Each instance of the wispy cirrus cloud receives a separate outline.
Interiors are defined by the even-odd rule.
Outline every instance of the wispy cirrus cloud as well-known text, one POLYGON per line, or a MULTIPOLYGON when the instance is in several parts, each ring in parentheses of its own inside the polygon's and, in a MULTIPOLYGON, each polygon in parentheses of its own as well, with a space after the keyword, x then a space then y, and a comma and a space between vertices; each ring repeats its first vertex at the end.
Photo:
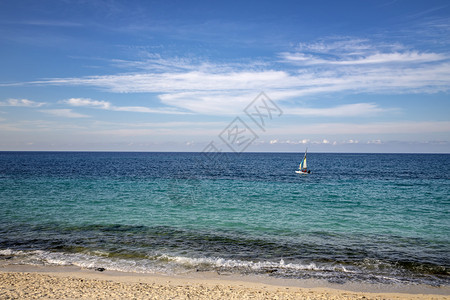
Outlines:
POLYGON ((215 62, 213 63, 206 58, 198 57, 164 57, 158 53, 150 53, 142 50, 139 60, 131 60, 115 59, 111 60, 112 65, 124 69, 151 71, 152 73, 163 72, 171 73, 176 72, 190 72, 194 71, 198 72, 217 73, 235 72, 237 70, 254 70, 264 68, 270 65, 268 62, 261 60, 254 60, 243 62, 229 62, 225 63, 215 62))
MULTIPOLYGON (((241 109, 247 105, 255 97, 254 93, 229 93, 225 94, 218 92, 190 92, 186 93, 174 93, 161 95, 160 98, 163 103, 177 107, 182 107, 187 110, 207 114, 235 114, 237 109, 241 109), (222 103, 233 103, 233 105, 224 107, 222 103)), ((308 107, 302 104, 294 103, 295 104, 279 103, 285 113, 289 115, 310 116, 333 117, 346 117, 372 115, 383 112, 392 111, 395 109, 384 109, 374 103, 355 103, 343 105, 321 108, 316 108, 308 107)), ((287 91, 273 90, 269 93, 272 99, 284 99, 302 95, 302 91, 287 91)))
POLYGON ((214 127, 218 130, 222 128, 229 124, 227 122, 215 121, 207 121, 203 122, 199 121, 179 121, 157 122, 131 122, 127 123, 119 122, 114 122, 96 121, 94 125, 99 127, 104 126, 109 128, 114 126, 122 128, 188 128, 186 127, 195 128, 209 128, 214 127))
POLYGON ((130 128, 119 128, 117 129, 111 129, 97 130, 91 131, 86 134, 97 135, 110 135, 126 137, 147 136, 162 136, 166 137, 170 136, 175 137, 197 137, 201 136, 209 138, 218 132, 218 128, 203 128, 200 130, 194 130, 191 128, 130 128))
POLYGON ((41 102, 36 102, 31 100, 25 99, 15 99, 11 98, 5 101, 0 101, 0 106, 22 107, 40 107, 46 104, 47 103, 41 102))
POLYGON ((416 122, 412 121, 394 121, 392 122, 373 122, 357 124, 353 123, 331 122, 324 123, 306 124, 284 127, 271 130, 272 133, 282 136, 288 134, 298 134, 299 130, 309 134, 346 135, 350 134, 357 135, 366 135, 375 134, 379 135, 384 134, 420 134, 424 133, 428 134, 435 133, 443 133, 450 132, 450 121, 420 121, 416 122))
POLYGON ((365 38, 358 38, 347 36, 332 36, 330 37, 325 37, 312 42, 300 42, 295 46, 295 50, 299 52, 312 53, 318 53, 336 55, 367 55, 368 53, 381 52, 394 52, 407 50, 407 47, 399 43, 376 42, 376 43, 369 39, 365 38))
POLYGON ((135 93, 144 92, 165 94, 214 91, 226 93, 231 92, 253 92, 257 90, 300 91, 300 94, 317 94, 335 91, 383 92, 389 89, 396 93, 410 92, 411 89, 428 92, 435 92, 449 89, 450 77, 449 62, 445 61, 438 64, 411 65, 400 68, 390 65, 380 65, 375 67, 347 66, 340 68, 333 68, 322 70, 316 70, 308 68, 302 68, 296 71, 289 71, 267 70, 255 71, 237 70, 233 72, 216 73, 200 72, 158 73, 144 73, 122 74, 102 76, 91 76, 76 78, 59 78, 23 83, 25 85, 51 85, 88 86, 95 87, 118 93, 135 93))
POLYGON ((284 109, 286 114, 296 115, 303 116, 312 116, 335 117, 364 116, 384 112, 388 110, 379 107, 379 106, 373 103, 357 103, 353 104, 350 104, 331 107, 323 108, 308 108, 308 107, 284 109))
MULTIPOLYGON (((292 86, 297 79, 284 71, 269 70, 255 71, 237 70, 232 72, 203 72, 199 71, 154 73, 149 72, 143 73, 136 73, 100 76, 91 76, 76 78, 58 78, 31 82, 23 84, 40 85, 70 85, 89 86, 101 88, 114 92, 121 93, 147 92, 158 93, 186 92, 187 91, 213 91, 236 90, 251 90, 265 88, 279 88, 292 86)), ((3 84, 6 86, 15 84, 3 84)))
POLYGON ((101 100, 95 100, 88 98, 70 98, 61 102, 68 104, 72 106, 81 107, 89 107, 101 109, 114 111, 133 112, 148 113, 171 114, 188 114, 188 112, 179 111, 172 108, 153 108, 138 106, 113 106, 110 102, 101 100))
POLYGON ((39 111, 45 113, 50 114, 58 117, 69 118, 85 118, 90 117, 90 116, 74 112, 70 109, 49 109, 45 110, 41 110, 39 111))
MULTIPOLYGON (((34 85, 75 85, 96 87, 119 93, 146 92, 165 93, 209 91, 230 91, 263 89, 296 89, 310 86, 317 87, 326 82, 336 85, 337 89, 347 90, 348 86, 341 83, 348 83, 354 85, 355 90, 366 87, 354 84, 359 82, 354 77, 359 78, 374 90, 386 88, 383 80, 390 74, 391 87, 397 82, 407 79, 410 83, 409 87, 422 88, 418 82, 409 80, 415 76, 422 80, 420 74, 432 72, 438 74, 447 84, 450 79, 449 62, 446 54, 410 52, 404 53, 393 52, 393 53, 380 53, 356 59, 334 60, 321 58, 320 61, 333 66, 334 68, 317 70, 313 68, 298 66, 298 69, 280 70, 273 68, 268 68, 257 70, 248 70, 242 67, 233 70, 217 71, 208 70, 204 71, 158 72, 146 72, 99 76, 91 76, 76 78, 60 78, 24 83, 34 85), (394 62, 404 62, 409 64, 400 68, 394 62), (337 64, 342 66, 336 69, 337 64)), ((296 54, 290 54, 292 59, 286 62, 296 64, 296 59, 307 60, 304 55, 300 56, 296 54)), ((442 81, 427 82, 425 86, 442 86, 442 81)))
MULTIPOLYGON (((278 53, 282 60, 268 61, 255 67, 258 63, 238 64, 214 64, 179 58, 167 59, 157 55, 153 55, 139 62, 115 61, 127 68, 138 69, 139 72, 71 78, 56 78, 16 84, 3 84, 3 86, 16 85, 86 86, 117 93, 155 93, 164 107, 126 106, 116 106, 109 102, 79 98, 69 99, 66 103, 72 106, 84 106, 107 110, 118 111, 177 114, 182 113, 227 114, 239 112, 259 91, 264 90, 276 101, 295 103, 300 110, 299 99, 310 96, 330 96, 336 93, 389 93, 393 94, 412 93, 427 93, 448 92, 450 88, 450 57, 449 53, 425 52, 411 50, 400 44, 375 43, 365 39, 336 38, 307 44, 300 44, 291 52, 278 53)), ((311 108, 297 111, 305 115, 341 116, 354 116, 357 110, 365 114, 379 111, 383 108, 369 103, 353 103, 321 110, 311 108)))
POLYGON ((416 51, 409 52, 377 53, 364 56, 359 56, 351 58, 346 57, 342 58, 323 59, 313 55, 299 52, 291 53, 281 53, 280 55, 284 62, 296 63, 300 64, 309 65, 353 65, 376 64, 421 63, 430 63, 449 59, 450 57, 442 54, 434 53, 420 53, 416 51))
POLYGON ((74 22, 70 22, 65 20, 28 20, 24 21, 5 21, 1 22, 2 24, 13 25, 20 25, 39 26, 60 27, 79 27, 83 26, 83 24, 74 22))
POLYGON ((330 37, 311 43, 300 43, 296 46, 295 51, 287 52, 283 52, 279 54, 282 61, 286 63, 292 63, 301 66, 326 65, 330 65, 334 67, 350 65, 361 65, 360 68, 374 68, 374 65, 379 65, 383 64, 398 67, 398 64, 410 64, 433 63, 441 61, 448 61, 450 57, 449 53, 423 52, 411 49, 399 43, 373 42, 367 39, 360 39, 348 37, 330 37))

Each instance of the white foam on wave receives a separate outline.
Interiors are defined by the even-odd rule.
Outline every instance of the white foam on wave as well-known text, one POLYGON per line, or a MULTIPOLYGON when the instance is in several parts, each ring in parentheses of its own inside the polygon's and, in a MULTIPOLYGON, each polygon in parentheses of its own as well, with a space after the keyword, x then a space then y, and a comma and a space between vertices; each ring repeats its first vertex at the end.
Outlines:
POLYGON ((4 249, 0 250, 0 255, 5 256, 9 256, 13 255, 13 250, 9 249, 4 249))
POLYGON ((14 256, 21 257, 19 256, 37 255, 41 254, 45 251, 39 250, 28 250, 30 251, 22 250, 3 249, 1 250, 0 251, 0 256, 14 256))
POLYGON ((124 258, 110 257, 109 253, 101 251, 93 251, 86 253, 69 253, 38 250, 22 250, 0 249, 0 256, 8 257, 8 259, 0 259, 1 265, 17 264, 59 266, 75 266, 88 269, 102 268, 115 271, 136 273, 159 274, 179 274, 191 272, 199 269, 205 271, 209 270, 226 271, 238 273, 271 273, 275 271, 277 275, 286 276, 296 276, 310 275, 328 279, 339 278, 343 275, 364 280, 389 283, 410 282, 409 280, 383 274, 377 274, 358 267, 346 266, 339 264, 318 264, 313 262, 297 263, 286 263, 283 258, 278 261, 247 261, 214 257, 191 257, 162 254, 156 255, 149 255, 145 258, 124 258))
POLYGON ((176 256, 164 254, 160 255, 150 255, 146 258, 132 259, 116 258, 108 257, 108 253, 101 251, 93 251, 89 253, 72 253, 54 252, 37 250, 29 251, 4 249, 0 251, 0 255, 11 256, 15 258, 7 263, 19 264, 66 266, 76 266, 89 269, 102 268, 118 271, 140 273, 183 273, 191 271, 194 269, 213 270, 223 270, 239 272, 253 272, 257 273, 276 270, 280 274, 287 274, 308 272, 308 271, 329 273, 336 272, 354 273, 354 271, 348 269, 341 265, 319 265, 313 262, 301 263, 287 263, 282 259, 279 261, 247 261, 231 259, 227 259, 219 257, 200 257, 196 258, 183 256, 176 256))
POLYGON ((208 258, 205 257, 201 258, 195 258, 179 256, 174 256, 162 255, 161 258, 167 260, 176 262, 187 267, 193 267, 210 266, 216 268, 239 269, 247 269, 253 271, 260 271, 270 269, 275 269, 283 271, 336 271, 350 273, 354 272, 341 265, 324 265, 320 266, 313 262, 303 264, 295 263, 290 263, 286 264, 282 258, 279 262, 267 261, 247 261, 228 259, 218 257, 208 258))
POLYGON ((97 255, 93 255, 82 253, 71 253, 53 252, 37 250, 28 251, 20 250, 2 249, 4 250, 0 250, 0 255, 9 256, 13 256, 15 260, 8 260, 8 263, 13 264, 43 265, 56 266, 76 266, 88 269, 103 268, 116 271, 140 273, 151 273, 160 272, 161 269, 151 264, 149 260, 143 260, 139 261, 123 259, 114 259, 106 257, 107 256, 104 252, 94 253, 97 255))

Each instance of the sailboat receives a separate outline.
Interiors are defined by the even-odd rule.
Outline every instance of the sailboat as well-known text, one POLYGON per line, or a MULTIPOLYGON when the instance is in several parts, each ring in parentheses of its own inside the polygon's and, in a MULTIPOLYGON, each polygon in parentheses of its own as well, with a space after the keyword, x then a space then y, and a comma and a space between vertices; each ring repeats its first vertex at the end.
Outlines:
POLYGON ((309 174, 311 171, 307 169, 307 164, 306 160, 307 152, 307 148, 305 151, 305 154, 302 161, 301 162, 299 166, 299 169, 295 171, 296 173, 301 174, 309 174))

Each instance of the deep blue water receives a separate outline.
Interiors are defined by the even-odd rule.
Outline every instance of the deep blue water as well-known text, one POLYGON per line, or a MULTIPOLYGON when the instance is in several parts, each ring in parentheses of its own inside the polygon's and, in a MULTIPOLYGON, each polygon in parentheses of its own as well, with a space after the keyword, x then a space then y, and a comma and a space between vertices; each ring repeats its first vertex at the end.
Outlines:
POLYGON ((182 273, 196 271, 214 271, 296 278, 318 278, 336 282, 352 281, 415 284, 450 285, 450 154, 340 154, 308 153, 308 165, 313 172, 307 176, 294 173, 303 155, 290 153, 258 153, 224 154, 213 157, 198 153, 0 152, 0 264, 15 264, 76 265, 89 268, 103 267, 109 269, 136 272, 182 273))

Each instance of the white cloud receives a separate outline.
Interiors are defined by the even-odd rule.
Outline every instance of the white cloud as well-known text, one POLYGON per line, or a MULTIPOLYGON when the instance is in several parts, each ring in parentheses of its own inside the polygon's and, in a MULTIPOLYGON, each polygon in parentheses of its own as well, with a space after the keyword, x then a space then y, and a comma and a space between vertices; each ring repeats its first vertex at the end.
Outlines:
POLYGON ((87 98, 72 98, 65 101, 62 101, 72 106, 88 106, 100 108, 105 109, 107 109, 111 108, 111 104, 108 102, 104 101, 100 101, 94 100, 87 98))
POLYGON ((295 51, 314 54, 326 54, 332 56, 349 56, 368 55, 380 52, 388 53, 397 52, 403 52, 409 49, 400 43, 375 42, 369 39, 357 38, 349 36, 332 36, 319 39, 314 42, 300 43, 295 47, 295 51))
POLYGON ((87 128, 86 125, 75 124, 71 123, 61 123, 60 121, 38 120, 16 120, 2 125, 1 128, 4 132, 11 131, 33 132, 40 131, 44 131, 46 132, 58 130, 58 131, 62 131, 71 130, 69 131, 78 130, 84 130, 87 128))
MULTIPOLYGON (((283 140, 273 139, 275 140, 270 140, 269 144, 288 144, 292 145, 307 144, 328 144, 332 143, 328 140, 326 139, 319 140, 315 140, 305 139, 297 141, 298 140, 283 140)), ((337 142, 332 142, 335 143, 337 142)))
POLYGON ((65 102, 72 106, 82 106, 117 111, 178 114, 187 112, 222 115, 239 113, 260 91, 264 91, 275 101, 290 103, 293 109, 288 109, 294 114, 316 116, 352 116, 365 115, 385 111, 385 109, 373 103, 346 104, 329 108, 300 108, 299 103, 302 98, 340 93, 388 93, 392 94, 449 92, 450 88, 450 59, 447 54, 409 50, 398 44, 375 44, 368 40, 337 37, 309 44, 300 44, 294 51, 280 54, 286 64, 282 66, 276 61, 259 64, 253 61, 246 64, 214 64, 182 58, 164 59, 156 54, 151 55, 140 62, 116 61, 120 64, 141 72, 74 78, 57 78, 25 83, 21 84, 46 85, 88 86, 118 93, 155 93, 166 107, 159 108, 139 106, 116 106, 109 102, 82 98, 72 98, 65 102))
POLYGON ((25 99, 15 99, 11 98, 7 100, 2 102, 1 100, 0 102, 0 106, 4 106, 21 107, 40 107, 46 104, 47 103, 40 102, 36 102, 31 100, 25 99))
POLYGON ((357 140, 350 139, 345 141, 342 143, 349 144, 357 144, 360 142, 357 140))
POLYGON ((223 129, 227 124, 228 126, 229 121, 225 122, 219 122, 211 121, 213 122, 190 121, 185 121, 163 122, 130 122, 132 123, 115 122, 95 121, 95 125, 100 127, 103 126, 110 128, 112 126, 116 126, 122 128, 184 128, 188 127, 193 128, 208 128, 215 127, 219 129, 223 129))
POLYGON ((46 110, 39 110, 42 112, 60 117, 69 118, 82 118, 91 117, 89 116, 74 112, 70 109, 50 109, 46 110))
POLYGON ((192 128, 167 128, 161 127, 159 128, 120 128, 116 129, 94 130, 84 133, 95 136, 97 135, 118 136, 128 137, 137 136, 155 136, 167 138, 168 137, 197 137, 202 136, 208 138, 217 134, 218 130, 214 127, 213 129, 209 128, 198 130, 192 130, 192 128))
POLYGON ((177 107, 198 113, 223 115, 240 113, 257 95, 254 93, 248 93, 245 91, 235 92, 237 91, 229 91, 219 92, 213 91, 211 92, 190 92, 172 93, 160 95, 159 97, 162 103, 172 106, 177 107))
POLYGON ((87 98, 71 98, 62 102, 72 106, 83 107, 90 107, 114 111, 138 112, 146 113, 150 113, 173 114, 186 114, 186 112, 177 111, 172 108, 159 109, 155 109, 146 107, 136 106, 113 106, 110 102, 104 101, 94 100, 87 98))
POLYGON ((233 72, 238 69, 250 69, 259 68, 268 64, 265 62, 256 60, 246 63, 239 62, 221 63, 212 63, 206 59, 198 57, 196 58, 177 57, 163 58, 159 53, 153 53, 143 52, 141 55, 143 59, 133 61, 117 59, 113 59, 112 62, 115 66, 126 69, 139 70, 145 70, 154 73, 160 72, 163 73, 172 73, 176 71, 179 72, 181 71, 186 72, 197 71, 211 73, 218 73, 233 72))
POLYGON ((325 53, 348 52, 352 53, 357 50, 360 51, 366 51, 372 49, 368 39, 357 39, 349 37, 333 37, 329 38, 325 38, 315 42, 309 43, 299 43, 296 48, 299 51, 314 52, 325 53))
POLYGON ((175 57, 163 58, 160 54, 144 52, 141 56, 144 57, 140 60, 134 61, 115 59, 111 62, 116 66, 126 69, 137 70, 144 70, 148 72, 155 73, 193 72, 214 73, 216 74, 221 73, 236 72, 236 70, 251 70, 260 69, 269 65, 267 62, 259 60, 248 61, 247 63, 239 62, 217 63, 213 63, 204 58, 198 57, 195 58, 191 57, 188 58, 184 57, 175 57))
POLYGON ((324 59, 317 56, 296 52, 297 53, 291 53, 285 52, 280 54, 281 58, 286 62, 298 63, 306 65, 353 65, 376 64, 408 63, 418 63, 427 62, 429 63, 448 59, 449 57, 442 54, 434 53, 420 53, 416 51, 411 52, 376 53, 365 56, 359 56, 350 58, 346 56, 343 58, 340 57, 331 59, 324 59))
POLYGON ((375 139, 377 140, 373 140, 367 141, 367 144, 382 144, 383 142, 379 139, 375 139))
POLYGON ((343 134, 347 135, 352 134, 360 134, 364 135, 375 134, 413 134, 436 133, 450 133, 450 121, 432 121, 414 122, 411 121, 407 122, 377 122, 360 124, 350 123, 326 123, 304 124, 297 124, 294 126, 289 126, 271 129, 271 134, 288 135, 286 134, 292 135, 301 132, 305 134, 319 134, 336 135, 343 134))
POLYGON ((14 22, 8 21, 3 21, 2 23, 17 25, 21 25, 40 26, 45 26, 66 27, 74 27, 83 26, 81 25, 83 24, 66 21, 48 20, 30 20, 26 21, 12 21, 14 22))
MULTIPOLYGON (((119 93, 133 93, 138 92, 157 93, 162 102, 168 105, 190 110, 196 112, 218 112, 223 110, 224 106, 231 107, 253 98, 259 91, 264 90, 275 100, 283 100, 313 95, 327 94, 339 92, 376 93, 409 93, 413 92, 432 93, 449 90, 450 84, 450 62, 445 62, 424 64, 412 62, 402 68, 389 64, 374 64, 362 65, 354 64, 330 67, 324 69, 302 68, 297 71, 258 70, 217 73, 195 71, 172 73, 142 73, 53 79, 35 82, 32 84, 55 85, 79 85, 96 87, 119 93)), ((101 102, 89 105, 107 109, 108 103, 101 102)), ((140 108, 143 112, 150 109, 140 108)), ((390 54, 391 59, 396 54, 390 54)), ((371 59, 376 60, 375 55, 371 59)))
POLYGON ((113 106, 110 110, 117 111, 133 112, 148 113, 170 114, 187 114, 187 112, 176 111, 176 110, 168 108, 169 109, 153 109, 148 107, 134 106, 129 106, 117 107, 113 106))
POLYGON ((30 84, 58 85, 77 85, 90 86, 104 88, 113 92, 123 93, 138 92, 145 92, 166 93, 194 91, 213 91, 236 90, 251 90, 265 88, 274 88, 289 87, 297 80, 284 71, 263 70, 261 71, 237 71, 220 73, 204 72, 196 71, 169 73, 141 73, 83 77, 79 78, 61 78, 32 82, 30 84))
POLYGON ((373 103, 357 103, 355 104, 351 104, 338 106, 327 108, 294 108, 292 109, 288 108, 284 108, 283 111, 287 114, 305 116, 315 116, 338 117, 360 116, 367 115, 382 112, 386 110, 379 107, 373 103))

